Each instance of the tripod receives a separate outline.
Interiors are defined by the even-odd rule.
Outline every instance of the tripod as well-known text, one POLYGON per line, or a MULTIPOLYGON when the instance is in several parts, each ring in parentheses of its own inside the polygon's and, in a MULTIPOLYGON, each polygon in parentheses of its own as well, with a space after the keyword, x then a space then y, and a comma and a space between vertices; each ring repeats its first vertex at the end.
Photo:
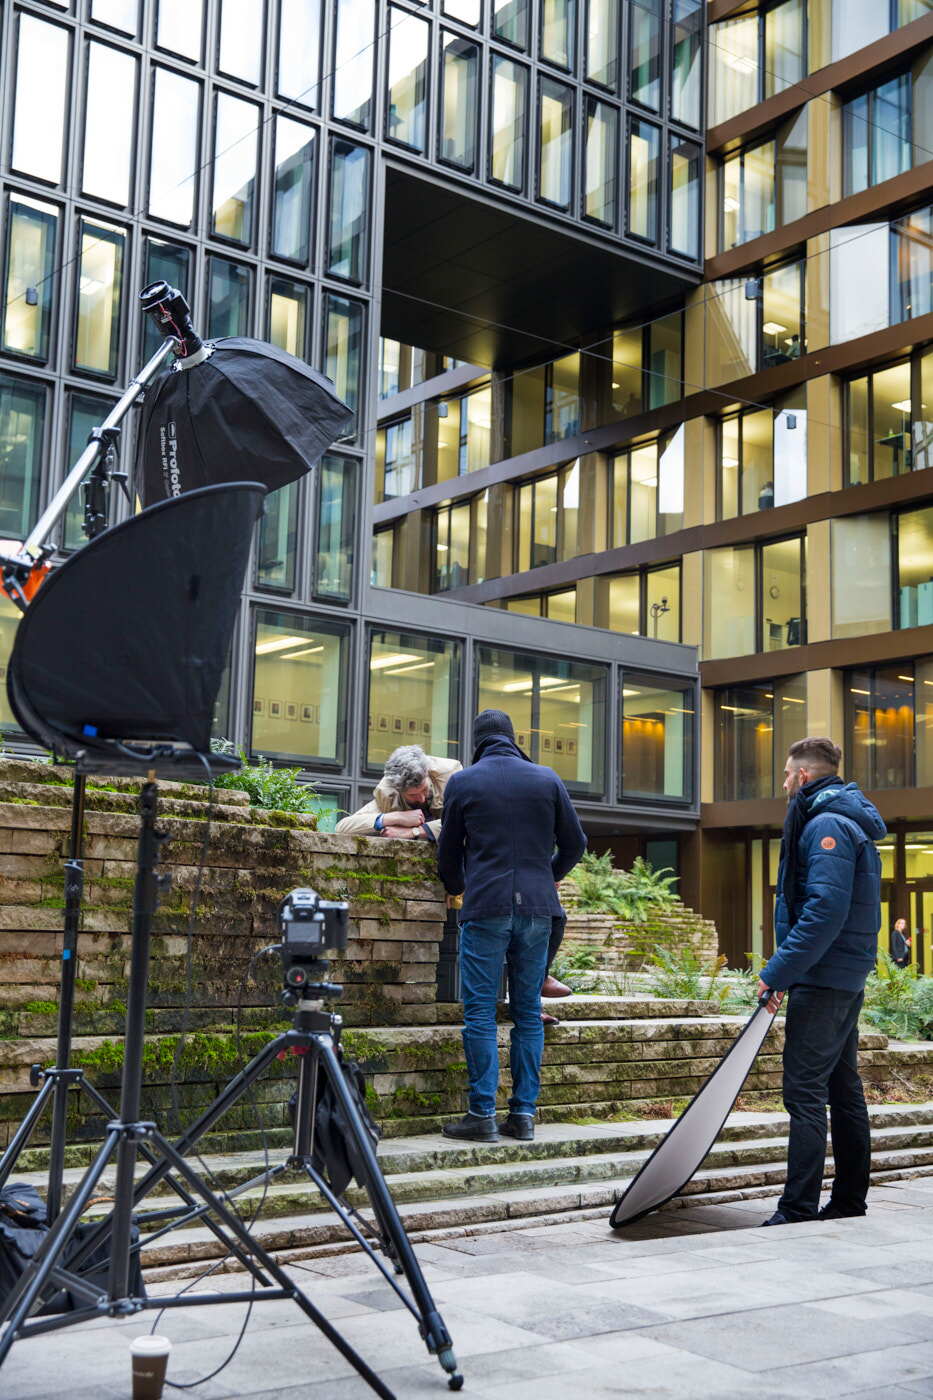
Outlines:
POLYGON ((108 1123, 106 1137, 92 1163, 0 1310, 0 1367, 16 1339, 48 1332, 99 1316, 128 1316, 146 1309, 288 1298, 297 1304, 379 1397, 394 1400, 392 1392, 267 1251, 257 1242, 229 1204, 230 1196, 212 1191, 183 1155, 250 1085, 281 1050, 301 1049, 294 1153, 285 1164, 270 1170, 269 1177, 295 1165, 306 1171, 414 1314, 428 1349, 437 1355, 453 1390, 462 1387, 450 1339, 400 1221, 339 1058, 339 1017, 324 1012, 304 994, 335 995, 341 990, 328 984, 306 984, 298 1003, 293 1029, 277 1037, 238 1075, 190 1130, 172 1145, 152 1122, 140 1121, 145 1018, 151 924, 161 882, 156 872, 163 835, 156 830, 157 786, 151 774, 140 795, 140 825, 134 898, 124 1066, 119 1117, 108 1123), (187 1204, 180 1210, 158 1211, 148 1218, 213 1216, 213 1232, 252 1276, 256 1287, 250 1290, 150 1299, 131 1295, 129 1287, 135 1205, 163 1179, 178 1190, 187 1204), (314 1110, 320 1075, 341 1108, 387 1253, 407 1278, 415 1301, 409 1300, 381 1262, 344 1205, 313 1164, 314 1110), (106 1169, 116 1159, 114 1206, 110 1216, 73 1248, 79 1223, 106 1169), (50 1289, 66 1289, 79 1304, 72 1314, 29 1318, 50 1289), (110 1260, 106 1291, 80 1274, 80 1266, 108 1239, 110 1260), (137 1155, 141 1151, 152 1163, 149 1172, 134 1186, 137 1155))

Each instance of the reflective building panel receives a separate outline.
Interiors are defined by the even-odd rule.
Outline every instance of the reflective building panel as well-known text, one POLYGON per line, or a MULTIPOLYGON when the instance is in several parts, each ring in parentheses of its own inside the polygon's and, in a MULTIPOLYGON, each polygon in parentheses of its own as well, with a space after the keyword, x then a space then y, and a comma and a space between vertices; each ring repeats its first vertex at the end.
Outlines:
POLYGON ((336 7, 332 99, 334 117, 365 129, 371 126, 374 65, 373 41, 375 37, 376 7, 368 0, 335 0, 336 7))
POLYGON ((17 16, 17 50, 11 162, 14 169, 54 184, 61 182, 63 160, 69 123, 65 117, 69 91, 71 40, 68 30, 21 11, 17 16))
POLYGON ((275 157, 272 224, 270 250, 274 255, 303 264, 309 261, 315 169, 316 130, 279 114, 275 120, 275 157))
POLYGON ((152 129, 150 155, 148 210, 152 216, 188 228, 194 217, 199 159, 199 136, 201 84, 160 67, 155 67, 152 78, 152 129))
POLYGON ((346 679, 349 627, 297 613, 258 609, 255 616, 254 668, 252 692, 251 749, 253 753, 341 765, 345 753, 346 679))
POLYGON ((87 79, 83 144, 83 165, 82 188, 85 193, 125 207, 130 201, 135 135, 137 68, 137 59, 108 45, 91 42, 87 49, 87 79))
POLYGON ((212 197, 212 232, 224 238, 246 245, 252 242, 259 139, 259 109, 256 104, 235 98, 225 93, 216 95, 212 197))
POLYGON ((366 767, 379 771, 390 753, 401 745, 416 744, 433 757, 462 759, 458 722, 462 646, 458 642, 412 633, 377 629, 370 634, 368 663, 369 685, 366 756, 366 767))
POLYGON ((114 378, 117 372, 119 350, 124 257, 126 240, 126 231, 88 219, 79 220, 79 249, 74 368, 114 378))
POLYGON ((45 389, 33 383, 4 374, 0 376, 0 538, 24 540, 38 513, 38 497, 45 443, 45 428, 47 397, 45 389))
POLYGON ((204 0, 156 0, 156 42, 157 46, 198 63, 202 55, 204 19, 204 0))
POLYGON ((32 199, 11 195, 8 203, 6 264, 4 286, 2 345, 5 351, 43 361, 48 359, 55 279, 54 275, 59 217, 57 208, 32 199))
POLYGON ((494 55, 492 66, 490 175, 492 180, 508 188, 518 191, 523 190, 525 179, 525 151, 527 116, 528 68, 504 58, 494 55))
POLYGON ((427 22, 396 7, 390 7, 390 23, 388 65, 388 89, 386 103, 386 136, 391 140, 418 151, 424 151, 426 136, 426 113, 428 94, 428 54, 430 28, 427 22))
POLYGON ((319 107, 320 52, 322 17, 320 0, 280 0, 276 82, 276 90, 281 97, 313 109, 319 107))

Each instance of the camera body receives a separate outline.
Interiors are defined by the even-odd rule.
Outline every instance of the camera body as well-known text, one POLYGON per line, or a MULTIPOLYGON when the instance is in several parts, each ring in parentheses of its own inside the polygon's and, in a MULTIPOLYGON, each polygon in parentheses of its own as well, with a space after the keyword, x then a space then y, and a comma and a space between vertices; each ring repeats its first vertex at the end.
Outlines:
POLYGON ((281 940, 278 949, 283 965, 285 989, 282 997, 289 1004, 313 991, 326 995, 339 995, 342 989, 322 981, 327 971, 327 952, 344 950, 347 945, 347 926, 348 904, 344 901, 327 901, 311 888, 299 888, 291 891, 283 898, 279 907, 279 929, 281 940))

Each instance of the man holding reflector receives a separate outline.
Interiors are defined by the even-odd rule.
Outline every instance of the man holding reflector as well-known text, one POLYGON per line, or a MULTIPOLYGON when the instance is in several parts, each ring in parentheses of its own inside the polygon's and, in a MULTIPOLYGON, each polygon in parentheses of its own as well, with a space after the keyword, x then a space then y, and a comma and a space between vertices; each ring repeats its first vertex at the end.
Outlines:
POLYGON ((789 804, 779 866, 775 915, 777 950, 762 970, 759 993, 773 992, 768 1008, 775 1011, 786 990, 790 995, 785 1027, 783 1097, 790 1119, 787 1179, 777 1210, 764 1224, 770 1226, 815 1219, 832 1219, 865 1214, 871 1151, 869 1121, 857 1062, 858 1022, 866 979, 876 962, 880 911, 881 862, 875 843, 887 833, 882 817, 854 783, 844 783, 837 773, 842 751, 828 738, 810 737, 791 745, 786 765, 784 788, 789 804), (835 1175, 829 1203, 818 1208, 825 1161, 827 1102, 829 1106, 835 1175))

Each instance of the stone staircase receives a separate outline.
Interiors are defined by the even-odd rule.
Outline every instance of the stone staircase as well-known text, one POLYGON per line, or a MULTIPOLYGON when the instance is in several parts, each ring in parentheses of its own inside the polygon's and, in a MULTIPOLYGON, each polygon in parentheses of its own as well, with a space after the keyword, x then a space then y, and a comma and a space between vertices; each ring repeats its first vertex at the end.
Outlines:
POLYGON ((596 957, 600 968, 607 971, 622 970, 635 959, 638 963, 655 943, 667 947, 692 945, 704 961, 711 962, 718 953, 718 935, 715 923, 704 918, 677 899, 667 910, 651 912, 645 923, 629 922, 612 913, 581 909, 575 884, 571 878, 561 883, 561 900, 568 915, 563 950, 565 954, 575 948, 588 948, 596 957))
MULTIPOLYGON (((580 995, 560 1004, 561 1025, 547 1032, 540 1122, 535 1143, 456 1144, 439 1133, 442 1122, 464 1110, 465 1077, 455 1008, 437 1007, 444 1024, 345 1031, 347 1047, 365 1067, 371 1107, 384 1125, 379 1157, 407 1228, 417 1240, 603 1214, 731 1043, 746 1017, 721 1015, 711 1004, 580 995)), ((259 1207, 258 1233, 267 1246, 295 1259, 353 1247, 310 1183, 285 1171, 265 1190, 239 1188, 288 1154, 292 1132, 274 1117, 286 1086, 273 1079, 257 1103, 242 1103, 233 1121, 202 1140, 203 1163, 222 1188, 235 1193, 239 1209, 248 1219, 259 1207)), ((685 1196, 724 1201, 774 1193, 784 1175, 787 1119, 774 1108, 779 1097, 782 1024, 779 1017, 742 1092, 742 1111, 733 1114, 685 1196)), ((901 1045, 871 1030, 860 1037, 863 1075, 879 1096, 897 1097, 908 1085, 931 1102, 877 1105, 871 1108, 875 1181, 933 1172, 933 1044, 901 1045)), ((175 1229, 144 1251, 144 1263, 155 1276, 194 1272, 219 1251, 210 1231, 194 1225, 175 1229)), ((22 1157, 16 1177, 42 1184, 46 1149, 36 1147, 22 1157)), ((68 1183, 77 1180, 95 1145, 77 1141, 68 1148, 68 1183)), ((185 1100, 183 1120, 189 1121, 202 1105, 185 1100)), ((166 1188, 152 1203, 156 1208, 173 1199, 166 1188)), ((365 1208, 365 1198, 353 1188, 350 1201, 365 1208)), ((506 1052, 508 1028, 499 1033, 506 1052)))

